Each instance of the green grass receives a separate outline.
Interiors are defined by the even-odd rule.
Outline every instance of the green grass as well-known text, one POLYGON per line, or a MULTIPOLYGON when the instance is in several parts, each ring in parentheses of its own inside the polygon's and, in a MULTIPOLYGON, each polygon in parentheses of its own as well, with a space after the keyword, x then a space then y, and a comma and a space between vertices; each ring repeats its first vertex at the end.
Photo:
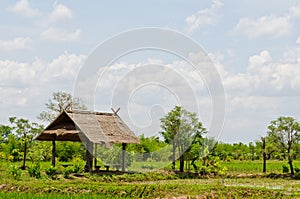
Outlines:
POLYGON ((95 194, 90 195, 86 195, 82 194, 81 195, 71 194, 48 194, 44 193, 40 194, 24 193, 12 192, 13 193, 7 192, 0 192, 0 198, 3 199, 13 199, 11 198, 18 199, 118 199, 129 198, 127 197, 118 197, 103 195, 103 196, 95 194))
MULTIPOLYGON (((262 176, 254 178, 238 178, 236 174, 261 173, 261 161, 233 161, 231 162, 222 162, 222 165, 228 167, 229 178, 213 177, 215 178, 203 177, 196 179, 182 179, 186 176, 182 176, 166 171, 119 175, 110 175, 100 176, 96 175, 81 177, 80 178, 73 176, 73 179, 64 179, 61 174, 57 180, 49 179, 43 172, 41 179, 30 178, 27 171, 22 171, 21 180, 15 180, 8 176, 6 170, 11 163, 4 162, 0 162, 0 198, 60 198, 150 198, 180 196, 190 196, 194 198, 285 198, 300 198, 300 180, 284 179, 276 179, 266 178, 262 176)), ((286 162, 272 161, 268 161, 267 168, 267 172, 282 173, 282 166, 286 162)), ((41 163, 42 171, 46 168, 50 167, 50 163, 41 163)), ((300 168, 299 161, 293 164, 300 168)), ((12 163, 19 166, 22 163, 12 163)))
MULTIPOLYGON (((230 174, 249 174, 262 173, 262 160, 250 161, 240 161, 236 160, 238 161, 222 162, 221 161, 221 165, 227 167, 229 175, 230 174)), ((286 161, 282 161, 270 160, 268 161, 267 162, 267 173, 282 173, 282 165, 287 165, 287 163, 286 161)), ((300 168, 300 161, 294 161, 293 163, 294 167, 296 167, 300 168)))

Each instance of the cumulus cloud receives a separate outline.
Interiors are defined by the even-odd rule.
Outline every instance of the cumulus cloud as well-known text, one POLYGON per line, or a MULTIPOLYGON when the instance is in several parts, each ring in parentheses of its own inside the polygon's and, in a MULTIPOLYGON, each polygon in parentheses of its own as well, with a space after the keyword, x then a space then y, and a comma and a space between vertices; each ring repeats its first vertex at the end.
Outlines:
POLYGON ((37 9, 33 9, 29 3, 28 0, 21 0, 16 3, 16 4, 9 8, 9 10, 10 10, 15 13, 26 17, 35 17, 40 15, 40 13, 37 9))
POLYGON ((66 20, 71 19, 73 18, 73 14, 72 10, 65 5, 61 4, 54 4, 54 7, 49 17, 49 21, 52 23, 56 23, 61 22, 66 20))
POLYGON ((49 85, 55 83, 57 79, 61 79, 68 80, 75 78, 80 66, 85 58, 85 55, 77 55, 64 52, 63 54, 49 62, 48 63, 42 60, 37 58, 31 63, 27 62, 19 62, 8 60, 0 60, 0 77, 1 75, 0 83, 0 87, 5 85, 11 87, 22 87, 22 88, 31 86, 35 88, 37 81, 41 87, 42 83, 44 86, 49 85))
POLYGON ((206 9, 200 10, 196 13, 190 16, 189 16, 185 19, 187 26, 187 31, 191 33, 197 29, 205 25, 211 25, 215 23, 219 17, 218 13, 219 9, 223 6, 223 3, 219 0, 212 0, 212 4, 211 7, 206 9))
POLYGON ((41 33, 41 35, 42 39, 54 41, 61 42, 79 41, 81 35, 81 31, 82 30, 78 29, 72 32, 70 32, 56 28, 54 28, 50 27, 41 33))
POLYGON ((267 36, 270 37, 278 37, 290 34, 292 30, 292 25, 287 17, 265 16, 263 16, 256 19, 242 18, 239 21, 235 28, 235 31, 243 34, 249 38, 254 38, 267 36))
POLYGON ((7 51, 11 51, 15 50, 26 49, 30 48, 30 47, 32 43, 32 39, 28 37, 18 37, 11 40, 0 40, 0 50, 7 51))
POLYGON ((300 17, 300 5, 299 3, 297 4, 292 6, 284 13, 281 16, 269 15, 262 16, 254 19, 248 18, 246 17, 240 18, 236 26, 235 27, 235 32, 242 34, 249 38, 268 37, 279 37, 289 35, 293 30, 294 20, 299 17, 300 17))

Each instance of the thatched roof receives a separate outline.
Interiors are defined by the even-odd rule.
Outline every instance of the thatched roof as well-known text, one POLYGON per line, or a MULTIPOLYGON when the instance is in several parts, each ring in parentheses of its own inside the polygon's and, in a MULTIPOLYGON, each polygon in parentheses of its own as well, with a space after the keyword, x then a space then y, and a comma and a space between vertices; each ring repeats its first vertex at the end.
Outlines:
POLYGON ((139 143, 139 139, 135 135, 129 128, 121 119, 121 118, 113 113, 94 112, 82 111, 64 111, 40 134, 34 139, 44 141, 52 141, 54 136, 56 141, 86 141, 86 139, 93 143, 107 144, 126 143, 139 143))

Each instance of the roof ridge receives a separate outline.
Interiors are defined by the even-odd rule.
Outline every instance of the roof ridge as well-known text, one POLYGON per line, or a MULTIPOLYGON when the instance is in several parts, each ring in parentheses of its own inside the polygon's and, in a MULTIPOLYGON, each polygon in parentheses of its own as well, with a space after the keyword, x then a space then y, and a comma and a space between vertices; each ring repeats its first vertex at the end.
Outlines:
POLYGON ((69 110, 65 112, 69 113, 82 114, 88 114, 101 115, 105 115, 112 116, 116 115, 114 113, 104 112, 95 111, 79 110, 69 110))

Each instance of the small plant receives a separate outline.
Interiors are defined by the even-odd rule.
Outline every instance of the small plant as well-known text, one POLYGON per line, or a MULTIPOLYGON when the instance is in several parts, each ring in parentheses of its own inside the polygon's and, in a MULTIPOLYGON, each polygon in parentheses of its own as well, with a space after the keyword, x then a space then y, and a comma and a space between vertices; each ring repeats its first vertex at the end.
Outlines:
POLYGON ((288 173, 289 171, 289 167, 286 165, 282 165, 282 172, 284 173, 288 173))
POLYGON ((300 173, 300 169, 297 167, 294 168, 294 169, 296 173, 300 173))
POLYGON ((80 158, 78 157, 76 157, 72 159, 72 162, 74 166, 73 168, 73 172, 77 174, 79 174, 83 172, 84 171, 85 161, 84 161, 80 158))
POLYGON ((66 167, 63 172, 64 179, 65 178, 70 178, 70 173, 71 175, 74 171, 74 168, 70 166, 71 167, 66 167))
POLYGON ((11 177, 16 180, 20 180, 21 178, 22 172, 17 166, 13 165, 12 164, 9 168, 8 172, 11 177))
POLYGON ((45 170, 45 174, 46 173, 48 177, 54 178, 56 174, 57 168, 52 166, 48 168, 45 170))
POLYGON ((30 177, 34 177, 38 179, 39 178, 41 178, 41 174, 40 165, 39 163, 35 163, 35 164, 30 167, 29 166, 28 172, 30 176, 30 177))

